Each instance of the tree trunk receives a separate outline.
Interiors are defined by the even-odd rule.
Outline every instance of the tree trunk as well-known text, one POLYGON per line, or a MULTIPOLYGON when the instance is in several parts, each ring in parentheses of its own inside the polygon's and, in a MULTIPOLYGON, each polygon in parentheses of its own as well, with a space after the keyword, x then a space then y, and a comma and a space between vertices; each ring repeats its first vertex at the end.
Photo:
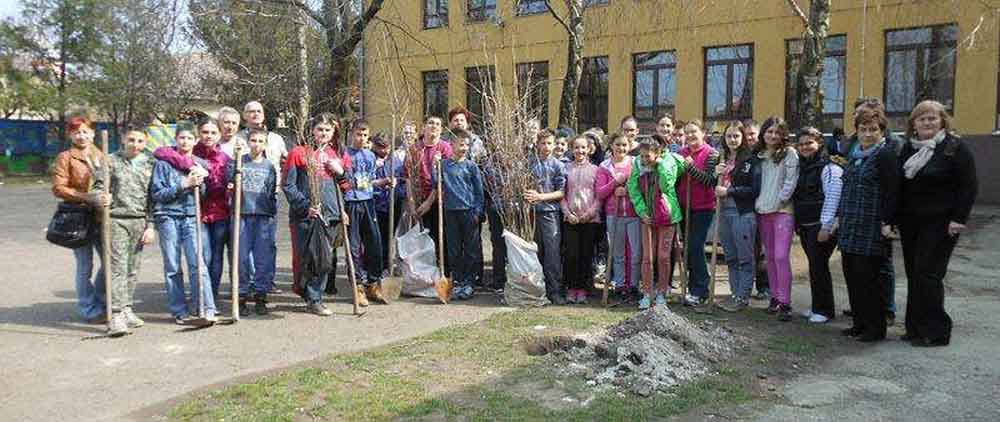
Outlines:
POLYGON ((310 113, 310 105, 309 68, 307 45, 307 35, 306 16, 300 12, 297 33, 297 46, 299 50, 299 89, 297 117, 295 129, 298 143, 302 143, 306 138, 307 123, 310 113))
POLYGON ((798 108, 797 113, 798 126, 811 126, 821 128, 823 121, 823 95, 821 83, 824 69, 825 51, 825 41, 828 34, 830 22, 830 0, 812 0, 810 4, 809 18, 803 39, 803 52, 797 78, 797 88, 796 92, 798 108))
POLYGON ((559 125, 571 128, 576 128, 578 124, 577 111, 577 101, 579 86, 582 70, 582 57, 584 33, 583 13, 583 0, 566 0, 568 12, 566 23, 568 24, 567 32, 568 38, 567 64, 560 101, 559 125))

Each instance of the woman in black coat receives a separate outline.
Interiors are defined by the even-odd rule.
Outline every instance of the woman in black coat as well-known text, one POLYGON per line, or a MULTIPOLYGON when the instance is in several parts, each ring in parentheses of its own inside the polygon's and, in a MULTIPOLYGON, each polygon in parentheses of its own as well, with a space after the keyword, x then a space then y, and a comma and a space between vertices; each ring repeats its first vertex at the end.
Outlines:
POLYGON ((923 347, 946 346, 950 341, 952 321, 944 308, 944 279, 950 257, 960 233, 964 230, 977 194, 978 186, 973 155, 968 147, 951 131, 950 118, 942 104, 928 99, 918 104, 910 114, 907 132, 908 140, 900 150, 900 161, 903 175, 901 187, 900 230, 908 288, 904 340, 911 341, 914 346, 923 347))

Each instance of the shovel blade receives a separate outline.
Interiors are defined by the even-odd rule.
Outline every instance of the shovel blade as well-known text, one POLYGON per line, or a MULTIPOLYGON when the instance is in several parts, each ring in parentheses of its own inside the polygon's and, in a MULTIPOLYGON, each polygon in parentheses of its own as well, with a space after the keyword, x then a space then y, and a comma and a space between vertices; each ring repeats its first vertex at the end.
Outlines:
POLYGON ((400 277, 394 277, 390 276, 382 280, 381 285, 381 292, 386 301, 394 301, 398 300, 401 294, 402 286, 402 281, 400 277))
POLYGON ((435 290, 439 299, 443 304, 447 304, 450 299, 450 295, 452 287, 452 282, 448 277, 443 277, 435 282, 435 290))

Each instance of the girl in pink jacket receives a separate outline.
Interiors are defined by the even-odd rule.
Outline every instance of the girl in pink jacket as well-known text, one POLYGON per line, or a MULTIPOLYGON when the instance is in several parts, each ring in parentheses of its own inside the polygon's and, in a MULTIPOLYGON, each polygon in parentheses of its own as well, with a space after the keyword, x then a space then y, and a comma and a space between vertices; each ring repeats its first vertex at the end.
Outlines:
POLYGON ((572 140, 573 162, 566 166, 567 172, 565 194, 561 202, 563 221, 563 238, 565 246, 563 257, 564 280, 568 289, 566 298, 569 303, 583 304, 587 302, 588 292, 593 284, 593 269, 592 264, 595 244, 599 230, 601 204, 596 195, 598 167, 589 162, 589 143, 586 137, 578 136, 572 140))
POLYGON ((629 139, 620 133, 614 133, 610 137, 611 156, 600 164, 597 177, 597 198, 603 202, 607 221, 607 234, 609 241, 609 253, 612 257, 612 267, 607 270, 615 290, 621 290, 626 286, 625 279, 627 274, 630 286, 638 286, 639 282, 642 248, 641 243, 641 225, 628 196, 626 184, 632 170, 633 159, 629 154, 629 139), (629 253, 628 262, 629 271, 626 271, 626 249, 629 253))

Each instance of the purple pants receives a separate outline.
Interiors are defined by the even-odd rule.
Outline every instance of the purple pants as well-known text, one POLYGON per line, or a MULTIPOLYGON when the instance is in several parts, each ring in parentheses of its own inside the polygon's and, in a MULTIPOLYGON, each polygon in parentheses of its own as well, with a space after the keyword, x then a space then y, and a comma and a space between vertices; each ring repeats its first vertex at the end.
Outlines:
POLYGON ((790 300, 792 277, 789 255, 794 232, 794 220, 792 215, 784 213, 777 212, 773 213, 758 215, 758 224, 761 240, 766 256, 766 267, 772 295, 781 304, 790 305, 790 300))

